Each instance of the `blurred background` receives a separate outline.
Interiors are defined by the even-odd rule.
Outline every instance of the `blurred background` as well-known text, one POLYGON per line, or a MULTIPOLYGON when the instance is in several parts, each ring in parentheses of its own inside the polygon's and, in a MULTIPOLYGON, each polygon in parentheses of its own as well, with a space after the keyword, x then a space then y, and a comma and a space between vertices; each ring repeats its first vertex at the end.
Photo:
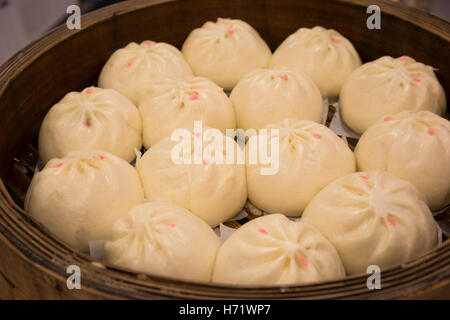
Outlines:
MULTIPOLYGON (((123 0, 0 0, 0 65, 22 48, 48 31, 58 25, 64 23, 68 16, 65 11, 69 5, 75 4, 79 6, 82 14, 123 0)), ((418 7, 450 21, 450 0, 392 0, 406 5, 418 7)))

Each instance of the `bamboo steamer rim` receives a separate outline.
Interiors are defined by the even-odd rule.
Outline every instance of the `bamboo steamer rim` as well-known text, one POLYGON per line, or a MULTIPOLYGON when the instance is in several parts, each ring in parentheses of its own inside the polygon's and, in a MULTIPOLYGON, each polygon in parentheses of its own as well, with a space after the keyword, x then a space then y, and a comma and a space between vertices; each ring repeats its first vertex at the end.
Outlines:
MULTIPOLYGON (((382 271, 382 282, 383 290, 368 290, 366 284, 368 274, 356 275, 333 281, 301 285, 281 286, 243 286, 208 283, 192 282, 157 276, 139 274, 95 261, 92 257, 74 250, 56 238, 43 226, 32 219, 13 200, 1 178, 0 181, 0 242, 4 243, 19 256, 43 272, 65 285, 67 277, 66 268, 70 265, 78 265, 82 271, 82 289, 102 298, 198 298, 202 299, 215 298, 255 298, 287 299, 298 298, 395 298, 416 293, 442 281, 449 282, 450 276, 450 238, 418 259, 382 271)), ((179 2, 181 0, 135 0, 119 3, 84 15, 82 19, 82 29, 69 34, 65 25, 58 27, 39 40, 26 47, 0 67, 0 98, 9 89, 11 82, 33 62, 49 49, 49 44, 60 43, 70 37, 106 20, 137 10, 160 4, 179 2)), ((441 18, 417 9, 405 7, 385 0, 338 0, 341 5, 364 7, 374 4, 380 6, 383 14, 391 15, 415 25, 432 33, 450 43, 449 23, 441 18)))

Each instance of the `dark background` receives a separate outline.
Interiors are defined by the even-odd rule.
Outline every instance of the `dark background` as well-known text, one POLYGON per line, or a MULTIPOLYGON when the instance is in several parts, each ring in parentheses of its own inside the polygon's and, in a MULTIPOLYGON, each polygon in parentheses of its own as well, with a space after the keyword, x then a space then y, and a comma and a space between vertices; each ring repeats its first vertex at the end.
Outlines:
MULTIPOLYGON (((64 23, 68 16, 66 12, 67 7, 72 4, 76 4, 80 7, 82 14, 123 0, 0 0, 0 65, 18 51, 41 36, 49 30, 60 24, 64 23)), ((392 1, 402 3, 406 5, 418 7, 450 21, 450 0, 390 0, 392 1)), ((310 0, 313 1, 321 1, 319 0, 310 0)))

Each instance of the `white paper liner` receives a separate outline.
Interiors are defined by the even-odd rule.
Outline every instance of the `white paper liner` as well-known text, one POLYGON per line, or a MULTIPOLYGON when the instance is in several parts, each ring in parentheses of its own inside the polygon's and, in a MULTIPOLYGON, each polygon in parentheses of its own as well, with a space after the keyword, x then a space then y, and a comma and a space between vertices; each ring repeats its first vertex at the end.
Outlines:
POLYGON ((106 241, 90 241, 89 244, 90 256, 91 256, 96 259, 101 260, 102 260, 104 251, 104 246, 106 241))
POLYGON ((436 211, 432 212, 433 216, 435 217, 445 212, 450 206, 445 206, 445 207, 436 211))
POLYGON ((340 115, 340 107, 338 102, 335 102, 331 104, 335 107, 336 111, 331 121, 329 128, 338 135, 342 136, 345 141, 346 141, 347 136, 349 138, 359 139, 359 135, 353 131, 345 124, 340 115))
POLYGON ((245 209, 251 213, 253 215, 257 216, 261 216, 262 212, 251 204, 252 203, 248 202, 245 205, 245 209))
POLYGON ((241 211, 235 216, 229 220, 227 221, 231 221, 240 220, 246 218, 248 215, 248 213, 244 210, 241 211))
POLYGON ((219 239, 220 239, 221 234, 220 231, 220 226, 216 226, 218 227, 213 228, 214 231, 219 239))
POLYGON ((436 220, 435 222, 437 227, 438 237, 438 245, 441 245, 443 241, 443 233, 441 228, 438 222, 436 220))
MULTIPOLYGON (((218 226, 213 229, 219 238, 222 243, 233 233, 236 229, 228 227, 222 223, 221 222, 218 226)), ((243 219, 247 217, 248 213, 244 210, 242 210, 236 216, 226 221, 234 221, 243 219)))
POLYGON ((139 162, 142 156, 142 152, 136 148, 134 148, 134 151, 136 155, 136 158, 134 162, 134 167, 137 168, 139 162))
POLYGON ((236 231, 236 229, 228 227, 222 223, 220 223, 219 228, 220 235, 219 238, 222 244, 223 243, 236 231))
POLYGON ((329 101, 327 97, 326 96, 323 100, 323 112, 321 124, 325 125, 327 119, 329 106, 329 101))
POLYGON ((33 175, 33 179, 35 175, 41 171, 44 166, 40 158, 38 157, 37 163, 36 163, 33 175))

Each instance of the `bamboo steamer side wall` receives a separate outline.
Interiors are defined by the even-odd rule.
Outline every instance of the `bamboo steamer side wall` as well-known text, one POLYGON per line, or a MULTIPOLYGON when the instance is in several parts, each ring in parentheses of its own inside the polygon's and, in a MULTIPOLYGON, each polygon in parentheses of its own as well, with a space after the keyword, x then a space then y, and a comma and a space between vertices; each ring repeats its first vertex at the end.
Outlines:
POLYGON ((114 51, 132 41, 150 40, 167 42, 180 47, 190 31, 207 21, 222 17, 241 18, 255 27, 273 50, 291 33, 302 26, 309 27, 317 25, 336 29, 352 41, 364 62, 386 55, 398 56, 409 55, 438 69, 436 73, 448 95, 450 91, 450 63, 448 57, 450 38, 449 23, 417 10, 400 6, 389 1, 361 0, 321 1, 299 0, 192 0, 178 1, 156 0, 150 1, 138 0, 125 2, 82 16, 82 30, 69 30, 63 26, 56 29, 40 40, 22 51, 0 68, 0 216, 0 299, 15 298, 83 299, 100 298, 161 298, 170 296, 183 297, 259 297, 300 298, 311 297, 346 298, 351 297, 384 298, 412 297, 417 298, 450 297, 450 240, 418 262, 395 268, 387 273, 387 288, 378 292, 368 292, 365 286, 365 277, 354 277, 341 282, 310 286, 298 286, 281 293, 280 289, 249 290, 184 283, 156 277, 143 281, 130 274, 122 273, 109 268, 101 271, 92 268, 90 258, 73 252, 25 215, 20 208, 14 206, 3 185, 18 185, 13 159, 36 137, 43 118, 50 107, 70 91, 79 90, 90 85, 95 85, 102 66, 114 51), (65 283, 65 268, 72 259, 88 271, 88 280, 81 290, 68 290, 65 283), (366 29, 366 7, 375 3, 381 7, 381 30, 366 29), (57 256, 51 259, 53 245, 57 256))
POLYGON ((39 299, 88 299, 109 298, 108 295, 98 292, 94 294, 89 290, 68 290, 65 279, 48 272, 19 253, 15 249, 8 246, 8 242, 0 236, 0 299, 14 299, 18 300, 39 299))

